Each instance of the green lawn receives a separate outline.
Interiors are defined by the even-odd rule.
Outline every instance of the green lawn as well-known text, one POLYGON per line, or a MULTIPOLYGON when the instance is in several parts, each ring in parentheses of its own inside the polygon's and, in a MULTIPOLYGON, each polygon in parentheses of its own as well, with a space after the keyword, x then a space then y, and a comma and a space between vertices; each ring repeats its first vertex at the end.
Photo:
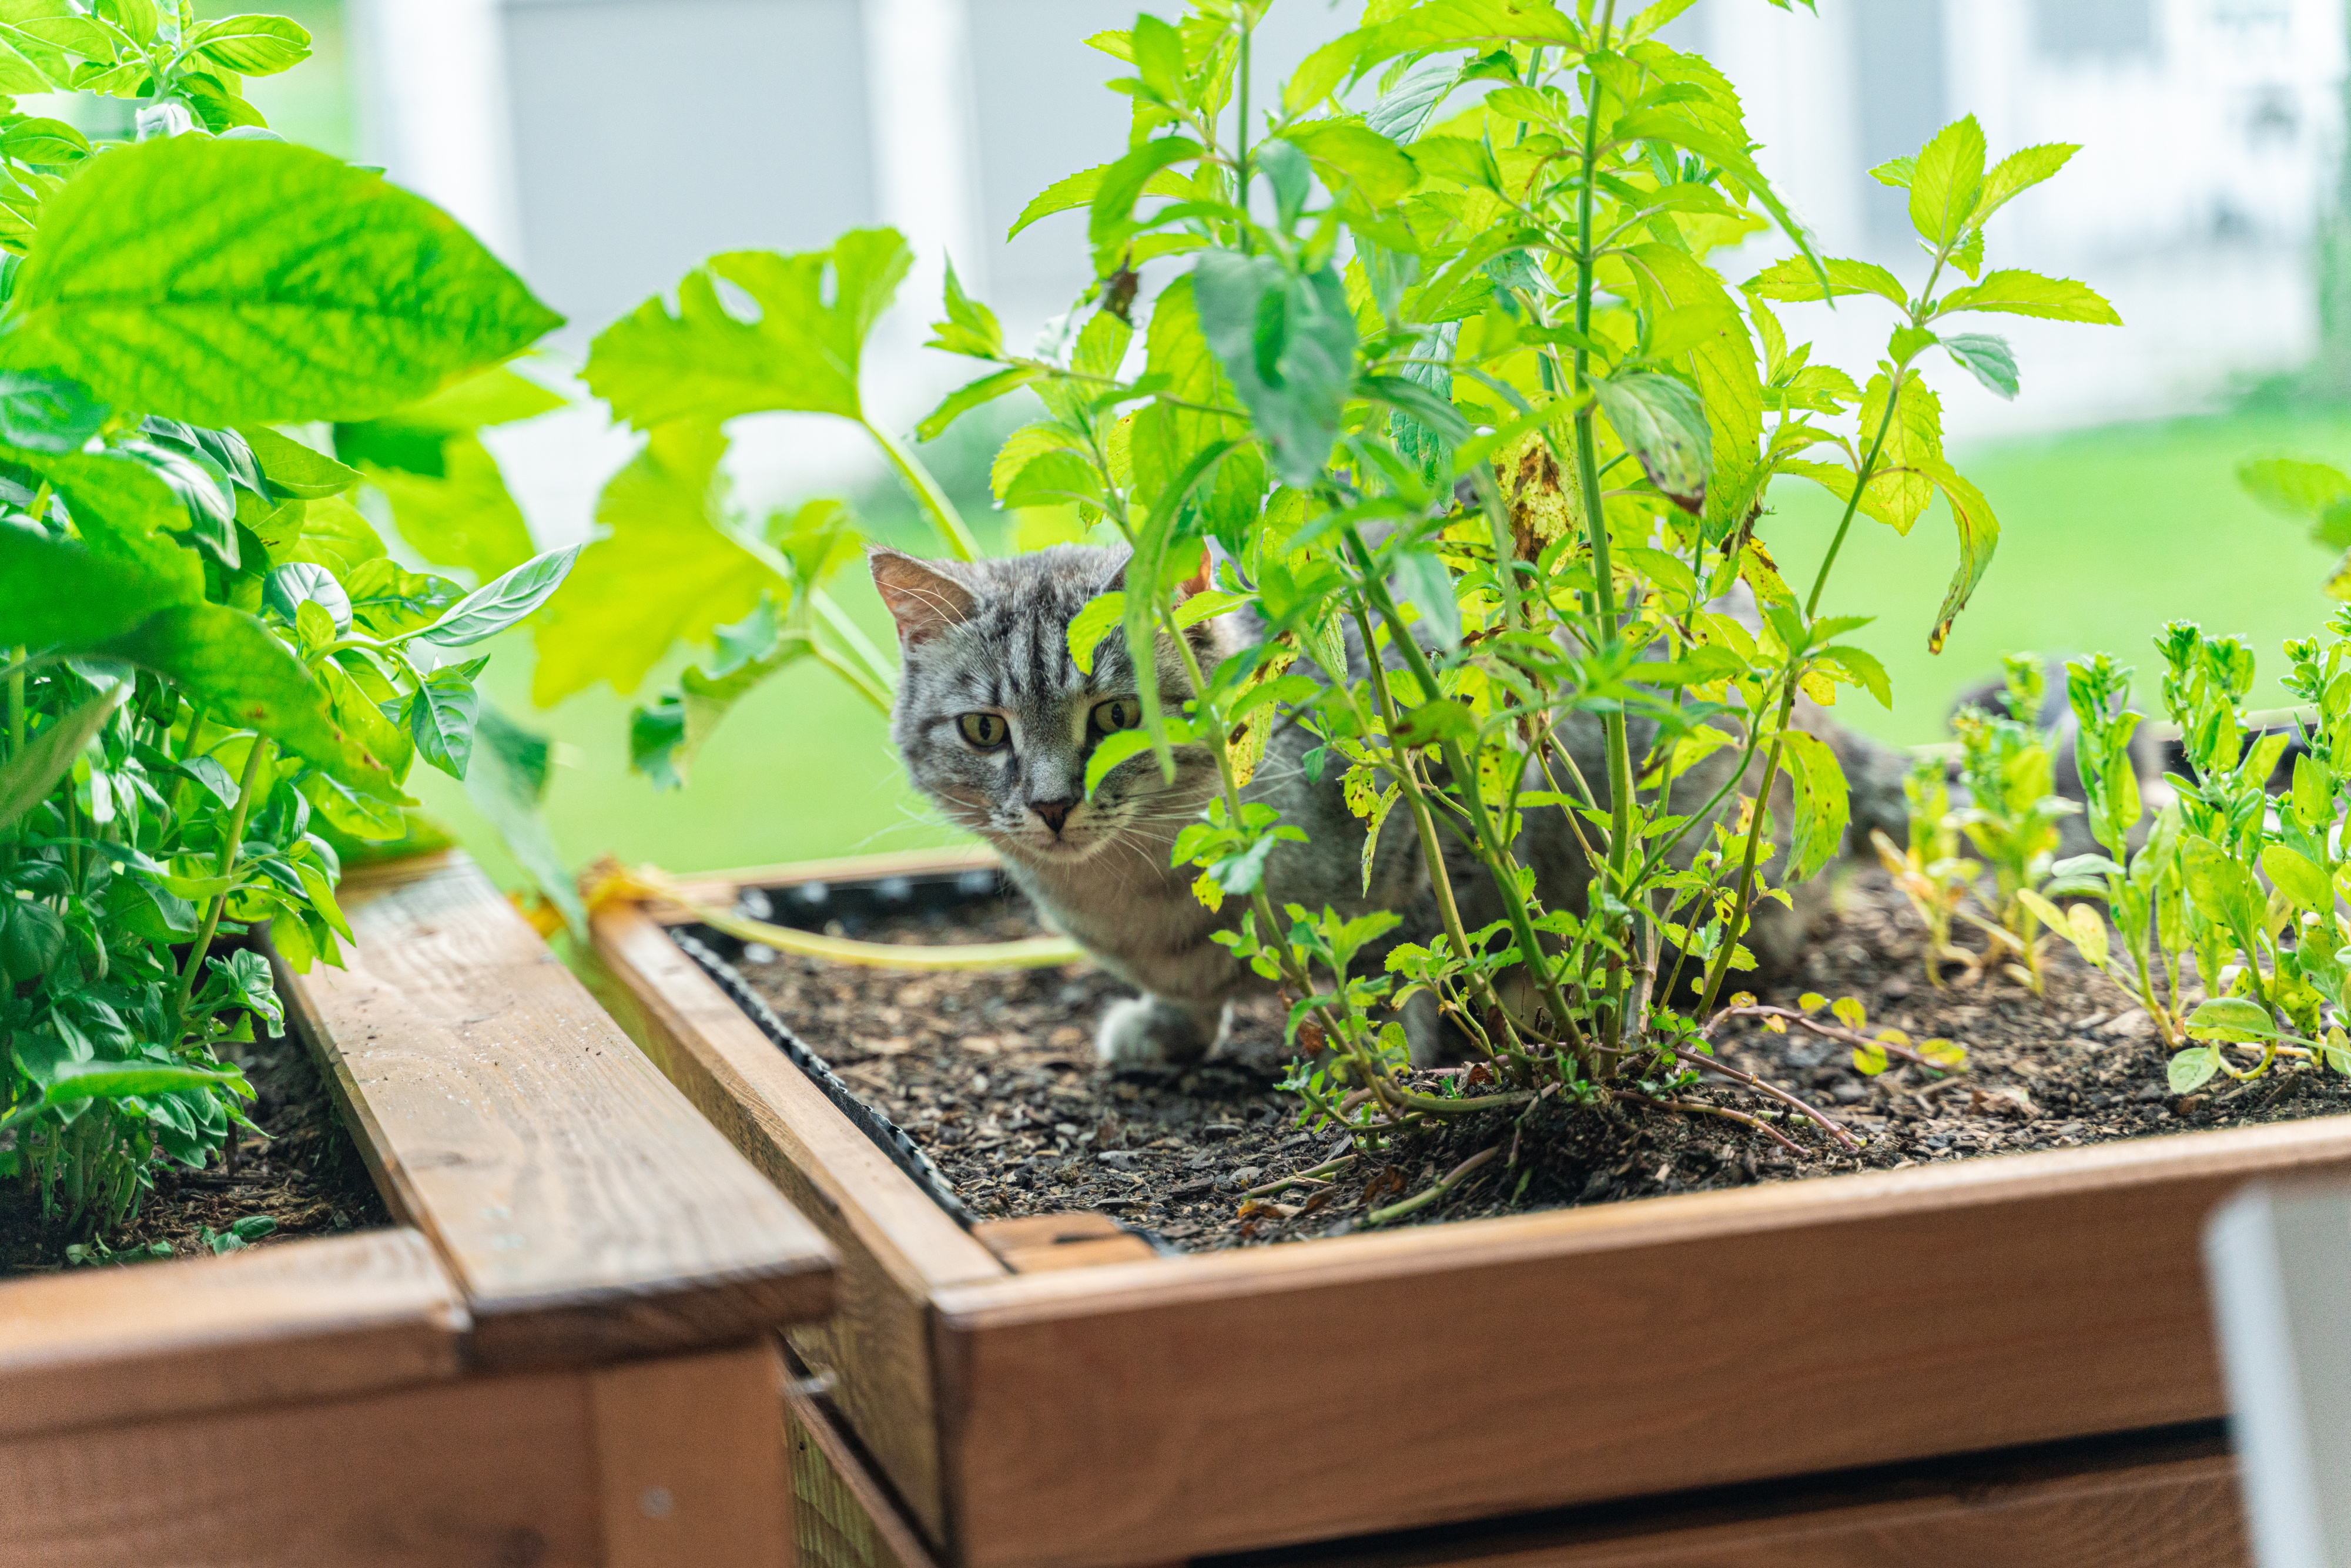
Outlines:
MULTIPOLYGON (((1855 523, 1823 606, 1879 618, 1855 637, 1886 663, 1897 698, 1892 713, 1849 693, 1839 712, 1857 727, 1896 741, 1935 739, 1953 693, 1997 671, 2001 652, 2022 648, 2070 653, 2112 650, 2137 665, 2147 698, 2158 663, 2147 640, 2165 620, 2186 617, 2249 636, 2263 661, 2256 704, 2275 703, 2280 640, 2317 631, 2329 610, 2319 586, 2330 562, 2294 523, 2262 511, 2237 491, 2232 468, 2248 453, 2282 448, 2351 459, 2351 411, 2291 414, 2241 414, 2107 429, 1987 447, 1959 456, 1999 512, 2004 529, 1997 559, 1940 657, 1927 654, 1924 642, 1956 554, 1949 523, 1938 508, 1905 539, 1865 519, 1855 523)), ((511 638, 498 647, 488 685, 507 710, 564 742, 548 812, 559 848, 574 864, 604 852, 682 871, 953 841, 902 781, 882 718, 816 667, 782 677, 732 713, 682 793, 660 794, 625 767, 626 702, 599 689, 545 715, 528 709, 529 646, 511 638)), ((1834 506, 1814 486, 1787 481, 1763 532, 1792 581, 1805 587, 1834 520, 1834 506)), ((429 807, 502 872, 506 862, 454 783, 420 768, 415 787, 429 807)), ((879 623, 880 609, 861 581, 847 595, 861 616, 879 623)))

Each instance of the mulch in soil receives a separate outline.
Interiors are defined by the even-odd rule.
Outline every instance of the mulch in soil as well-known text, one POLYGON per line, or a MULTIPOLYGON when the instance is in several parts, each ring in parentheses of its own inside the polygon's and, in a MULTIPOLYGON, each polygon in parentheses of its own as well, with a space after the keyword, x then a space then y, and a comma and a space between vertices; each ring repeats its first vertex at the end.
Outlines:
MULTIPOLYGON (((1090 964, 1022 972, 907 973, 807 960, 692 928, 747 977, 788 1026, 874 1106, 910 1133, 980 1218, 1095 1209, 1191 1251, 1346 1232, 1491 1147, 1500 1151, 1437 1201, 1395 1223, 1423 1223, 1933 1163, 2351 1111, 2351 1079, 2282 1063, 2263 1079, 2175 1096, 2153 1020, 2067 949, 2048 956, 2043 996, 1991 973, 1927 983, 1918 920, 1879 870, 1852 873, 1795 977, 1753 988, 1764 1001, 1792 1006, 1808 990, 1862 1002, 1871 1025, 1956 1040, 1969 1052, 1966 1071, 1944 1075, 1907 1063, 1871 1078, 1856 1070, 1849 1045, 1741 1021, 1717 1038, 1722 1061, 1805 1098, 1862 1145, 1849 1153, 1802 1117, 1774 1123, 1799 1150, 1713 1114, 1545 1103, 1520 1124, 1500 1112, 1372 1150, 1301 1124, 1299 1101, 1276 1090, 1287 1069, 1278 1003, 1250 1005, 1224 1052, 1197 1067, 1107 1071, 1094 1061, 1092 1029, 1106 1005, 1132 990, 1090 964)), ((969 874, 745 897, 747 915, 870 940, 931 944, 1010 940, 1040 930, 1023 901, 969 874)), ((1764 1102, 1719 1079, 1682 1095, 1753 1113, 1764 1102)))
POLYGON ((78 1265, 142 1262, 169 1256, 205 1256, 217 1249, 206 1235, 228 1237, 238 1220, 266 1216, 277 1227, 248 1245, 266 1247, 305 1237, 390 1227, 393 1222, 302 1042, 291 1037, 280 1037, 234 1048, 257 1095, 246 1113, 268 1135, 244 1133, 235 1172, 224 1175, 218 1155, 204 1173, 162 1165, 134 1218, 119 1231, 94 1238, 89 1222, 44 1216, 38 1194, 18 1182, 0 1188, 0 1276, 52 1271, 78 1265))

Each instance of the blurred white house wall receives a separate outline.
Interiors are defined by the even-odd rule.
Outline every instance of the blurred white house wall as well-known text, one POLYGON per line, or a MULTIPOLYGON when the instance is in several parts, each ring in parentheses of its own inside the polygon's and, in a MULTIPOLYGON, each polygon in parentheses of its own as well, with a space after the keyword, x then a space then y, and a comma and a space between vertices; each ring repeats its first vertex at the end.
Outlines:
MULTIPOLYGON (((1740 86, 1765 168, 1829 253, 1865 256, 1896 267, 1915 287, 1924 271, 1905 220, 1905 195, 1866 177, 1866 168, 1917 149, 1947 120, 1975 113, 1997 157, 2023 145, 2066 141, 2083 148, 2062 175, 2015 201, 1991 226, 1989 266, 2015 265, 2085 279, 2114 301, 2126 324, 2120 329, 1979 318, 2011 337, 2024 371, 2024 395, 2010 405, 1969 383, 1949 393, 1948 425, 1957 433, 1981 434, 2140 417, 2209 406, 2246 377, 2294 368, 2312 357, 2317 336, 2316 241, 2342 148, 2346 9, 2343 0, 1821 0, 1819 17, 1781 12, 1756 0, 1702 0, 1680 27, 1740 86)), ((1884 340, 1883 313, 1849 300, 1835 312, 1806 310, 1803 323, 1837 363, 1867 364, 1884 340)))
MULTIPOLYGON (((1122 0, 350 0, 363 153, 471 223, 573 322, 561 341, 577 353, 594 329, 724 248, 812 248, 848 226, 889 222, 911 236, 923 258, 868 361, 869 404, 905 426, 966 367, 918 347, 936 303, 942 254, 1022 341, 1086 283, 1081 214, 1048 219, 1008 244, 1004 232, 1036 191, 1123 150, 1126 104, 1098 85, 1122 68, 1082 39, 1133 16, 1122 0)), ((2243 376, 2301 363, 2316 339, 2314 236, 2341 141, 2345 0, 1819 0, 1820 16, 1783 13, 1758 0, 1700 0, 1675 35, 1708 51, 1742 88, 1766 167, 1827 250, 1919 270, 1903 234, 1901 196, 1866 178, 1867 166, 1916 148, 1949 118, 1976 112, 1997 152, 2060 139, 2085 145, 2064 175, 2014 203, 1994 225, 1992 260, 2083 277, 2113 298, 2129 325, 2119 330, 2002 319, 2024 365, 2025 397, 2010 406, 1967 383, 1949 392, 1948 425, 1959 434, 2076 423, 2203 407, 2243 376)), ((549 421, 500 437, 536 522, 553 538, 579 532, 596 483, 627 447, 583 417, 549 421)), ((747 493, 762 500, 871 471, 862 436, 830 421, 781 416, 744 423, 735 467, 747 493)), ((1353 1, 1278 0, 1256 49, 1263 96, 1315 41, 1353 21, 1353 1)), ((1884 342, 1881 317, 1851 301, 1791 312, 1838 363, 1865 368, 1884 342)))

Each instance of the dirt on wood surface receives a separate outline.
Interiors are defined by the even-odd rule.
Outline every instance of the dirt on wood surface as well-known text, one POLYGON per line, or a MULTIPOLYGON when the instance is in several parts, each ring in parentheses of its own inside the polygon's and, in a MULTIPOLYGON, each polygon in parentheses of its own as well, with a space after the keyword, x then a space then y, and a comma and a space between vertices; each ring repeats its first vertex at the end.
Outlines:
MULTIPOLYGON (((2351 1079, 2283 1062, 2249 1084, 2222 1079, 2185 1098, 2168 1090, 2168 1054, 2148 1015, 2058 943, 2045 961, 2045 995, 1991 973, 1927 984, 1919 922, 1880 871, 1859 870, 1838 888, 1838 917, 1821 930, 1795 977, 1755 988, 1763 1002, 1792 1006, 1808 990, 1862 1002, 1870 1025, 1955 1040, 1969 1052, 1965 1071, 1947 1075, 1906 1063, 1871 1078, 1857 1071, 1851 1045, 1740 1019, 1717 1037, 1722 1061, 1803 1098, 1861 1145, 1848 1152, 1823 1127, 1719 1078, 1678 1097, 1764 1117, 1789 1143, 1718 1115, 1630 1103, 1578 1107, 1549 1100, 1522 1121, 1499 1111, 1374 1150, 1301 1124, 1299 1100, 1276 1090, 1287 1066, 1277 1003, 1249 1006, 1227 1050, 1200 1066, 1108 1071, 1096 1062, 1092 1031, 1105 1005, 1133 989, 1090 965, 1022 971, 914 973, 851 967, 776 953, 695 928, 855 1091, 912 1134, 981 1218, 1095 1209, 1189 1250, 1347 1232, 1484 1154, 1487 1159, 1426 1207, 1385 1223, 1424 1223, 2351 1112, 2351 1079)), ((987 873, 745 896, 751 915, 872 940, 934 944, 1008 940, 1039 933, 1023 902, 993 887, 987 873)))
POLYGON ((390 1227, 393 1222, 302 1042, 289 1036, 227 1048, 237 1054, 257 1095, 246 1113, 269 1136, 243 1132, 236 1169, 225 1175, 218 1155, 203 1173, 167 1164, 157 1168, 155 1189, 145 1195, 134 1218, 118 1231, 94 1237, 90 1223, 60 1214, 44 1217, 39 1194, 17 1181, 0 1186, 0 1276, 50 1271, 68 1267, 141 1262, 170 1256, 198 1257, 230 1249, 238 1221, 266 1218, 276 1225, 246 1245, 266 1247, 298 1238, 390 1227))

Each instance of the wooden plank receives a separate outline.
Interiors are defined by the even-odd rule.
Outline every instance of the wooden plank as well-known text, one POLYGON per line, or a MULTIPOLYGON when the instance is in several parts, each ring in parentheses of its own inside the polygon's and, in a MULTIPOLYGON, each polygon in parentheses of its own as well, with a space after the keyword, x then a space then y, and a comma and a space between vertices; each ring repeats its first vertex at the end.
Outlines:
POLYGON ((796 1548, 801 1568, 934 1568, 935 1558, 828 1409, 805 1391, 789 1386, 785 1403, 793 1475, 796 1548))
POLYGON ((191 1568, 600 1568, 601 1563, 586 1376, 573 1371, 444 1383, 391 1394, 21 1438, 0 1444, 0 1492, 8 1497, 6 1561, 14 1568, 118 1568, 126 1563, 191 1568))
POLYGON ((469 1348, 475 1364, 496 1367, 585 1361, 739 1343, 777 1325, 820 1318, 831 1309, 831 1249, 820 1234, 749 1168, 642 1055, 477 869, 459 855, 421 878, 405 867, 377 884, 354 877, 345 903, 357 936, 348 970, 278 976, 296 1023, 318 1055, 389 1203, 433 1240, 464 1292, 475 1326, 469 1348))
POLYGON ((1013 1272, 1036 1272, 1154 1259, 1159 1255, 1144 1239, 1123 1228, 1113 1218, 1097 1212, 1076 1211, 979 1222, 970 1232, 1013 1272))
POLYGON ((837 1312, 831 1322, 793 1333, 790 1343, 813 1367, 831 1376, 844 1413, 933 1542, 944 1540, 945 1507, 938 1467, 928 1295, 940 1285, 1004 1277, 1005 1270, 843 1117, 643 910, 614 905, 593 917, 595 948, 616 979, 610 1003, 646 1051, 726 1137, 831 1239, 841 1253, 837 1312))
POLYGON ((1450 1539, 1249 1554, 1250 1568, 2252 1568, 2232 1459, 2217 1441, 2190 1453, 2035 1471, 2039 1467, 1958 1461, 1931 1479, 1851 1489, 1794 1488, 1759 1502, 1662 1506, 1639 1518, 1447 1533, 1450 1539))
POLYGON ((453 1377, 459 1372, 461 1338, 470 1320, 428 1242, 413 1228, 296 1241, 207 1259, 73 1271, 0 1285, 0 1438, 302 1398, 331 1397, 453 1377))
POLYGON ((589 1374, 606 1568, 793 1568, 791 1479, 785 1447, 781 1352, 772 1339, 737 1350, 633 1363, 589 1374))
POLYGON ((2333 1118, 1056 1273, 938 1290, 941 1419, 955 1532, 967 1568, 1082 1568, 1496 1516, 1679 1486, 1707 1486, 2210 1418, 2223 1411, 2197 1243, 2204 1214, 2242 1180, 2271 1172, 2351 1169, 2351 1119, 2333 1118), (1268 1433, 1312 1435, 1287 1444, 1280 1486, 1235 1486, 1234 1456, 1259 1450, 1268 1433), (1357 1349, 1305 1359, 1307 1345, 1357 1349))

